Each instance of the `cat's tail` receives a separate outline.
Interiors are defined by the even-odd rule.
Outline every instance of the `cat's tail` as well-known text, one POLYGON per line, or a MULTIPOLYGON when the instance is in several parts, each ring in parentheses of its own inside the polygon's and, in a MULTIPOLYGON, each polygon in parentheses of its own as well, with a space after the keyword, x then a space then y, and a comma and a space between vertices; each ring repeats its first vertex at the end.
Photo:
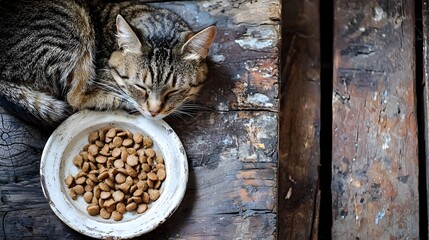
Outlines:
POLYGON ((38 125, 42 124, 46 127, 55 127, 71 114, 70 106, 64 101, 62 101, 46 93, 34 90, 22 85, 17 84, 5 81, 0 81, 0 105, 14 115, 19 117, 25 121, 38 125))

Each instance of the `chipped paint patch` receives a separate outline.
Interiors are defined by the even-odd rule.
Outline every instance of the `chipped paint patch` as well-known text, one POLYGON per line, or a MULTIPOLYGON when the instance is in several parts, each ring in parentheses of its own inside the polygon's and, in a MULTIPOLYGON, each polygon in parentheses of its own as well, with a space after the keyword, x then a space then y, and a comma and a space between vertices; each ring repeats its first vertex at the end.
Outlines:
POLYGON ((276 46, 277 46, 277 38, 278 34, 276 29, 272 26, 260 26, 257 28, 249 28, 242 38, 240 39, 235 40, 236 43, 240 45, 241 48, 248 50, 259 50, 267 48, 272 48, 276 46))
POLYGON ((380 213, 379 211, 375 219, 375 224, 378 224, 380 220, 381 221, 384 217, 385 215, 385 210, 384 207, 380 213))
POLYGON ((211 61, 215 62, 216 63, 221 63, 225 61, 225 56, 223 55, 212 55, 214 56, 210 56, 211 61))
POLYGON ((250 95, 247 97, 247 101, 253 105, 258 106, 269 107, 273 107, 273 104, 269 102, 270 100, 270 98, 269 97, 265 95, 260 93, 255 93, 257 94, 250 95))
POLYGON ((386 18, 387 15, 386 14, 383 10, 382 8, 377 6, 378 7, 373 8, 373 18, 376 22, 380 21, 385 18, 386 18))
POLYGON ((234 41, 241 46, 243 49, 250 50, 260 50, 266 48, 273 47, 274 45, 274 41, 270 39, 266 40, 258 39, 256 39, 252 37, 246 37, 246 38, 234 41))
POLYGON ((391 138, 389 133, 387 133, 385 137, 384 136, 385 141, 382 146, 382 149, 385 150, 389 148, 389 145, 391 141, 391 138))

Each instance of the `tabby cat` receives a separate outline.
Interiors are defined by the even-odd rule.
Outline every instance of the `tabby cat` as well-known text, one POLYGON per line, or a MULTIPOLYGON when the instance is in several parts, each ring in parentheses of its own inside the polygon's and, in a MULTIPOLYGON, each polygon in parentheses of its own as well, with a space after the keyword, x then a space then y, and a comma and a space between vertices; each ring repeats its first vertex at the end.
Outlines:
POLYGON ((105 110, 124 109, 131 111, 136 110, 147 116, 159 119, 179 110, 182 104, 194 98, 206 77, 207 71, 206 58, 216 32, 216 27, 210 26, 195 34, 179 16, 165 9, 156 9, 142 4, 120 3, 110 3, 93 6, 81 2, 69 0, 36 0, 0 1, 0 103, 15 114, 30 113, 31 119, 26 115, 26 119, 50 125, 56 125, 74 112, 83 109, 105 110))

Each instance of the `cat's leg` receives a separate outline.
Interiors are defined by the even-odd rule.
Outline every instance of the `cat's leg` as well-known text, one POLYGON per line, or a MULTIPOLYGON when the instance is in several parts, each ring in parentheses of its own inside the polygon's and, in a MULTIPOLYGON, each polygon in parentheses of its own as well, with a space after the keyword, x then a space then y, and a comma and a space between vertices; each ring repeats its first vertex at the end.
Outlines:
POLYGON ((25 86, 5 81, 0 81, 0 104, 12 114, 21 118, 25 121, 30 122, 34 124, 38 124, 42 123, 46 126, 51 127, 56 126, 71 114, 70 106, 65 102, 58 99, 46 93, 31 89, 25 86))

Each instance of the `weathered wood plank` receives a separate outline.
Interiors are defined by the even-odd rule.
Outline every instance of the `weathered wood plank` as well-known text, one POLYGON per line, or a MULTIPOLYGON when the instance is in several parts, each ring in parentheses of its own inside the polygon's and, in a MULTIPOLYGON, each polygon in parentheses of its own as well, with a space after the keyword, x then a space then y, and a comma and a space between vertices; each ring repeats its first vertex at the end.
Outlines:
MULTIPOLYGON (((424 120, 423 126, 425 146, 426 159, 425 160, 426 186, 424 187, 426 190, 426 201, 429 200, 429 152, 429 0, 422 0, 422 17, 423 51, 423 85, 423 108, 424 120)), ((429 222, 429 208, 426 208, 426 216, 428 216, 426 223, 429 222)), ((429 233, 429 225, 420 227, 427 228, 426 233, 429 233)), ((428 236, 421 236, 421 238, 429 238, 429 234, 428 236)), ((429 206, 429 201, 425 204, 429 206)), ((421 211, 424 209, 422 207, 421 211)), ((418 9, 415 10, 418 11, 418 9)))
POLYGON ((418 166, 418 154, 416 110, 414 35, 414 1, 402 1, 396 0, 380 1, 336 0, 334 8, 335 19, 334 36, 333 124, 332 176, 333 214, 333 224, 332 235, 334 239, 419 239, 418 166))
POLYGON ((318 169, 320 162, 320 94, 320 59, 319 26, 319 1, 286 1, 283 14, 285 23, 284 29, 284 48, 288 50, 283 68, 282 91, 279 131, 279 140, 278 217, 278 239, 310 239, 317 236, 317 231, 313 232, 313 227, 318 208, 316 199, 318 192, 318 169))
MULTIPOLYGON (((186 149, 190 166, 189 182, 184 200, 174 215, 160 227, 143 237, 151 239, 199 239, 203 237, 209 239, 247 239, 251 238, 264 239, 274 239, 276 234, 277 169, 278 77, 278 49, 280 10, 280 0, 245 1, 235 2, 234 1, 188 1, 157 4, 171 9, 184 17, 195 30, 216 23, 218 32, 210 57, 208 81, 202 92, 199 102, 203 107, 192 116, 182 119, 167 119, 168 123, 175 129, 186 149)), ((40 156, 48 135, 12 117, 0 109, 0 157, 0 238, 11 239, 23 238, 34 239, 80 239, 84 237, 66 226, 54 215, 42 193, 39 182, 39 164, 40 156)))

